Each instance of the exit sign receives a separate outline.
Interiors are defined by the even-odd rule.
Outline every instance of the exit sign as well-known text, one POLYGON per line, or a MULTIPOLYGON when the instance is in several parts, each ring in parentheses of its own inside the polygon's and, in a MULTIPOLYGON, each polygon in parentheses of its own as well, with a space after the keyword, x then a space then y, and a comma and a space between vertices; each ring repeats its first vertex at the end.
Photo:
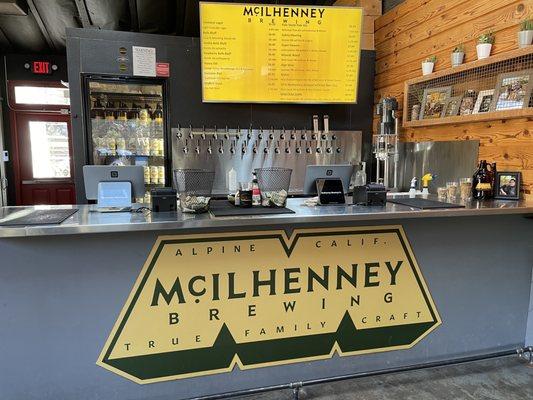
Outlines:
POLYGON ((32 72, 35 74, 44 75, 48 75, 52 74, 52 69, 49 61, 34 61, 32 64, 32 72))

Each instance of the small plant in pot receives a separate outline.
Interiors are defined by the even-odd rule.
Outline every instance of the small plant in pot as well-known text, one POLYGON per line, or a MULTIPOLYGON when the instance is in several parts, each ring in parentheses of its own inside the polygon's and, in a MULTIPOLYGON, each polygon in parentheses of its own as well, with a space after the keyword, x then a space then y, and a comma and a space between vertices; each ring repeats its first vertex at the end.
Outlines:
POLYGON ((489 31, 489 32, 482 34, 478 39, 478 43, 476 47, 478 59, 484 59, 489 57, 491 53, 492 46, 494 42, 494 36, 493 32, 489 31))
POLYGON ((533 19, 529 18, 527 19, 521 23, 520 30, 518 33, 518 42, 519 48, 524 48, 532 44, 533 40, 533 19))
POLYGON ((437 60, 437 56, 431 56, 427 58, 422 62, 422 69, 423 75, 428 75, 432 73, 433 73, 434 67, 435 64, 437 60))
POLYGON ((464 62, 465 50, 464 44, 460 44, 454 48, 451 55, 451 63, 452 67, 456 67, 460 65, 464 62))

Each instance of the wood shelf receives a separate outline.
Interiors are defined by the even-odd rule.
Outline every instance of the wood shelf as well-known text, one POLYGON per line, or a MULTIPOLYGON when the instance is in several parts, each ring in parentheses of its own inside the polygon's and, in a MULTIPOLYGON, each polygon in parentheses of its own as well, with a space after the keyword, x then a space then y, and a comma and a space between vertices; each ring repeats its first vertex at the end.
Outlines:
POLYGON ((507 110, 483 113, 440 118, 410 121, 403 123, 403 128, 423 127, 430 126, 443 125, 460 124, 472 122, 480 122, 498 120, 505 120, 521 118, 533 117, 533 107, 523 109, 507 110))
POLYGON ((454 86, 454 84, 447 83, 447 81, 462 80, 471 75, 475 78, 479 71, 486 71, 487 67, 508 61, 526 57, 531 66, 531 55, 533 55, 533 46, 529 46, 525 48, 514 50, 503 53, 484 59, 474 61, 433 73, 433 74, 418 77, 405 81, 403 111, 402 127, 407 128, 423 127, 443 125, 454 125, 473 122, 479 122, 533 117, 533 107, 518 109, 494 111, 474 114, 418 120, 409 120, 412 103, 409 105, 409 95, 414 85, 421 86, 427 83, 427 87, 435 87, 432 85, 442 82, 442 86, 454 86))

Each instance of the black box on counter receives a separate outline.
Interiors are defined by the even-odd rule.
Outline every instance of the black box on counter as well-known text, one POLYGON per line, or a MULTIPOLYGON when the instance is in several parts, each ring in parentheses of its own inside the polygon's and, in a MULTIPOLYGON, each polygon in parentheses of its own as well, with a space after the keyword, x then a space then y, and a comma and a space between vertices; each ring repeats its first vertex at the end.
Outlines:
POLYGON ((151 212, 169 212, 177 210, 177 191, 172 188, 157 188, 151 190, 151 212))
POLYGON ((354 187, 353 192, 353 205, 378 206, 383 206, 387 203, 386 196, 387 192, 385 186, 378 184, 366 184, 368 185, 354 187))

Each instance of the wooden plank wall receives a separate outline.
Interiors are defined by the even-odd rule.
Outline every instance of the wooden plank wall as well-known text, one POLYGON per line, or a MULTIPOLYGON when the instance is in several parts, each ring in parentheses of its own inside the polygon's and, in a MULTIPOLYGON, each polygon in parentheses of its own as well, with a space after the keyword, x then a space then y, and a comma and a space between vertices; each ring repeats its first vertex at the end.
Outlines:
POLYGON ((374 23, 375 19, 382 15, 382 0, 337 0, 334 4, 335 6, 358 7, 362 7, 364 11, 363 32, 361 46, 363 50, 374 50, 374 23))
MULTIPOLYGON (((476 38, 482 33, 492 29, 495 33, 496 39, 492 54, 498 54, 517 48, 517 33, 519 23, 528 16, 533 14, 533 0, 407 0, 375 21, 376 76, 375 83, 375 103, 384 96, 395 96, 402 104, 403 98, 404 81, 421 75, 421 61, 428 56, 435 55, 439 58, 435 68, 436 71, 450 67, 450 54, 454 46, 462 42, 466 47, 466 61, 476 60, 476 38)), ((533 200, 533 118, 505 120, 408 129, 402 130, 401 139, 407 141, 480 139, 480 158, 497 162, 499 170, 522 171, 526 197, 533 200)), ((375 118, 374 131, 378 125, 375 118)))

